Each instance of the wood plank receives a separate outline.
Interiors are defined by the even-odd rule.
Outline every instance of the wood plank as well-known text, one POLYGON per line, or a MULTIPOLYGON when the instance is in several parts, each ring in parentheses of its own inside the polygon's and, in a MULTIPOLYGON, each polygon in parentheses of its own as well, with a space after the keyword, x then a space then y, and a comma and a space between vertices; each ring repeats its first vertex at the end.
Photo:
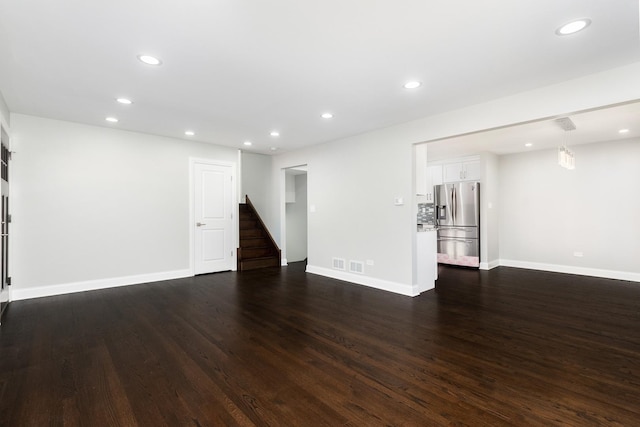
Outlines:
POLYGON ((98 291, 13 302, 6 311, 0 337, 0 425, 101 425, 146 426, 177 425, 328 425, 332 426, 427 425, 507 426, 592 425, 623 426, 636 425, 640 415, 640 318, 636 302, 640 300, 640 286, 634 283, 501 267, 487 272, 441 266, 436 289, 411 298, 304 273, 305 263, 294 263, 285 268, 233 272, 98 291))

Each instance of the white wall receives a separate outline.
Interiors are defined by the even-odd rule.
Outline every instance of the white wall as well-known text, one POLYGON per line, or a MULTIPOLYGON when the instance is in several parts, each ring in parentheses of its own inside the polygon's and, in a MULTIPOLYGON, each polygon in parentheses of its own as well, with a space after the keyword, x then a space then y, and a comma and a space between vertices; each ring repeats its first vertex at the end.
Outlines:
POLYGON ((7 133, 10 126, 9 119, 10 121, 10 113, 8 108, 1 91, 0 92, 0 121, 7 131, 7 133))
POLYGON ((271 198, 271 190, 272 186, 271 179, 271 165, 272 160, 270 156, 243 151, 241 154, 242 164, 242 198, 247 195, 256 208, 262 219, 268 224, 273 202, 271 198))
MULTIPOLYGON (((308 203, 310 210, 308 217, 308 271, 328 275, 338 272, 340 278, 356 282, 365 281, 371 285, 372 278, 376 286, 407 294, 412 293, 412 253, 411 240, 415 232, 415 210, 412 204, 413 191, 412 148, 411 144, 390 144, 382 131, 371 137, 354 138, 348 141, 330 143, 276 156, 272 170, 274 177, 282 177, 282 169, 303 164, 308 164, 308 203), (365 275, 351 275, 331 270, 332 257, 365 262, 370 259, 375 264, 365 266, 365 275), (394 206, 394 197, 402 196, 406 202, 401 206, 394 206)), ((276 217, 284 218, 284 191, 277 191, 273 198, 281 201, 276 217)), ((282 223, 278 222, 275 227, 277 239, 282 239, 282 223)))
POLYGON ((237 150, 206 144, 40 118, 17 114, 12 114, 13 172, 12 192, 14 221, 12 225, 13 298, 36 296, 63 292, 70 283, 90 288, 121 284, 131 281, 187 275, 190 267, 189 250, 189 157, 209 158, 237 164, 237 150))
POLYGON ((307 174, 300 174, 292 176, 295 188, 295 202, 291 203, 286 203, 286 245, 284 254, 286 257, 287 262, 292 262, 303 261, 307 256, 307 174))
MULTIPOLYGON (((46 294, 46 288, 80 282, 121 283, 120 278, 162 278, 164 273, 183 274, 188 266, 188 158, 192 156, 238 162, 237 150, 199 143, 19 115, 11 115, 12 148, 14 152, 12 193, 14 218, 12 251, 14 295, 46 294)), ((410 295, 415 294, 415 174, 413 170, 413 144, 450 136, 565 114, 616 103, 640 99, 640 66, 640 62, 628 66, 396 126, 276 156, 271 162, 269 215, 264 218, 281 246, 285 212, 281 189, 283 168, 308 164, 308 203, 318 209, 308 217, 309 271, 410 295), (371 262, 362 275, 334 271, 331 267, 332 257, 371 262), (404 205, 394 206, 395 197, 404 198, 404 205)), ((268 160, 253 158, 263 166, 268 160)))
POLYGON ((485 152, 480 155, 483 174, 481 190, 481 269, 488 269, 493 268, 499 265, 499 212, 498 208, 500 204, 499 181, 499 165, 498 156, 494 154, 485 152))
POLYGON ((576 159, 576 170, 569 171, 558 166, 556 149, 500 156, 500 254, 503 264, 609 277, 640 280, 640 245, 638 239, 640 235, 640 200, 638 188, 640 181, 640 139, 572 146, 576 159), (582 252, 584 257, 575 257, 573 252, 582 252))
MULTIPOLYGON (((627 66, 435 116, 325 144, 278 155, 273 159, 272 178, 274 183, 279 183, 282 168, 308 163, 308 189, 309 205, 317 207, 317 212, 309 214, 309 271, 410 295, 415 294, 417 287, 414 267, 415 249, 415 174, 412 169, 413 144, 466 133, 551 117, 622 102, 640 99, 640 62, 627 66), (364 275, 347 274, 332 269, 332 257, 359 260, 373 260, 375 265, 365 267, 364 275), (405 206, 394 206, 393 199, 398 196, 404 197, 405 206)), ((281 202, 273 208, 272 228, 277 239, 281 239, 284 213, 283 192, 275 187, 272 198, 281 202)))

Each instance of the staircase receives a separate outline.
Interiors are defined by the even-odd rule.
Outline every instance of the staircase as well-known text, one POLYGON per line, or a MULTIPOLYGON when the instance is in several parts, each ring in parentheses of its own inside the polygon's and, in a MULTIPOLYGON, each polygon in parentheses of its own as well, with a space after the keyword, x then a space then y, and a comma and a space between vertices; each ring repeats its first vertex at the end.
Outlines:
POLYGON ((280 267, 281 263, 281 252, 255 209, 248 196, 246 196, 246 204, 239 204, 239 226, 240 246, 237 251, 237 271, 243 271, 271 267, 280 267))

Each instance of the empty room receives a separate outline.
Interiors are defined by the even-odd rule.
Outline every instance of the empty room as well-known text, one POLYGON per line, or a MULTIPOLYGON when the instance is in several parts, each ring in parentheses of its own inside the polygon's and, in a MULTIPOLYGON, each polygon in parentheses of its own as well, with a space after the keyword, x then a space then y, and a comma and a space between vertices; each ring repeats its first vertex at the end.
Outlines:
POLYGON ((448 1, 269 1, 95 2, 6 0, 0 3, 1 238, 0 243, 0 426, 338 426, 533 426, 635 426, 640 418, 640 196, 640 8, 638 0, 448 1))

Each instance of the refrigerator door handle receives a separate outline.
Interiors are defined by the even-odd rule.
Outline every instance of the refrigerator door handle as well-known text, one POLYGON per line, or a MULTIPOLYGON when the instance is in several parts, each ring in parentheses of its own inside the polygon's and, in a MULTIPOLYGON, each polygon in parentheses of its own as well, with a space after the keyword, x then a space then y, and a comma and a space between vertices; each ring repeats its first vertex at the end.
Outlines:
POLYGON ((456 186, 452 187, 452 218, 454 222, 454 226, 457 218, 457 196, 455 187, 456 186))
POLYGON ((446 238, 438 238, 437 241, 452 241, 470 244, 474 242, 474 240, 459 238, 448 238, 444 237, 446 238))
POLYGON ((470 228, 478 228, 476 227, 469 227, 465 228, 453 226, 442 226, 438 228, 444 231, 452 230, 450 231, 462 231, 466 233, 471 233, 472 231, 468 229, 470 228))

